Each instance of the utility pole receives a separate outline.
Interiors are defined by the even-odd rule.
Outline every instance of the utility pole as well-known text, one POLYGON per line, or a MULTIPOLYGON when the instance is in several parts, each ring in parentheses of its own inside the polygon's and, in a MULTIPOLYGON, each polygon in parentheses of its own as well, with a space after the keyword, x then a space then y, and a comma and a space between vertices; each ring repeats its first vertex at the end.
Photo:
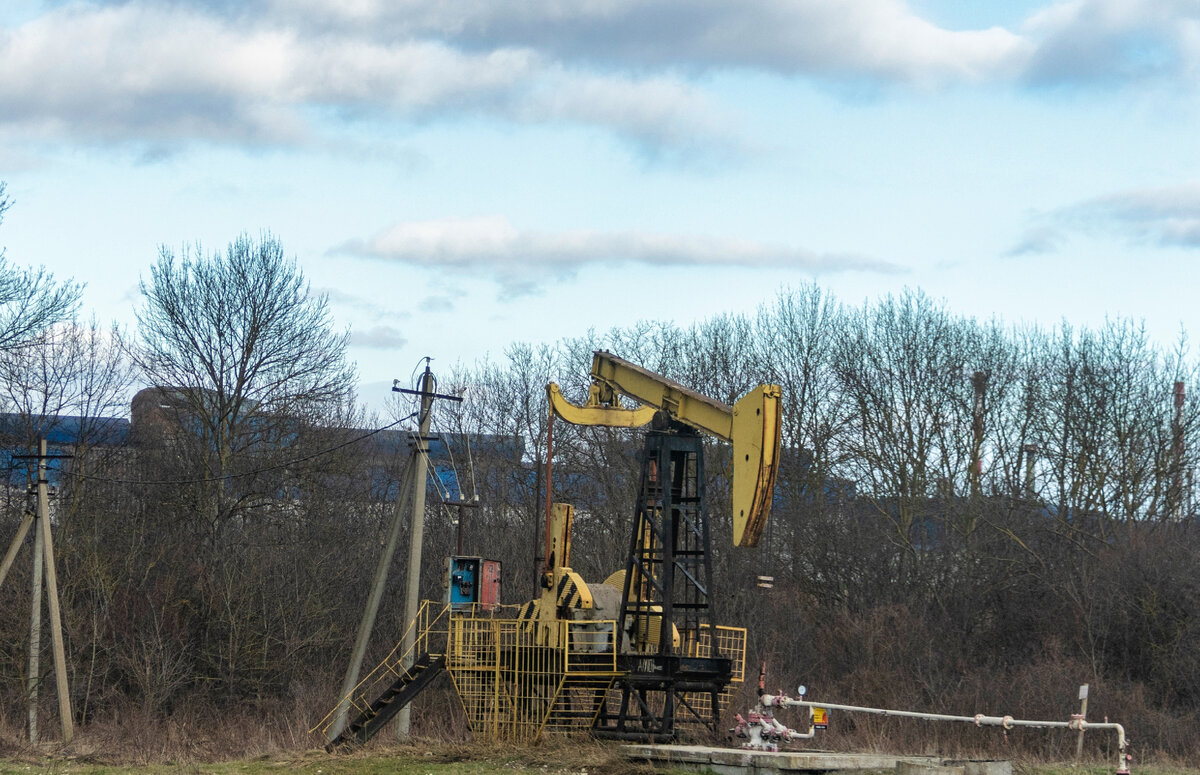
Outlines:
MULTIPOLYGON (((416 618, 418 609, 426 492, 426 479, 428 471, 428 446, 434 383, 428 357, 420 389, 421 400, 416 451, 414 458, 412 500, 408 572, 407 576, 404 621, 408 623, 403 636, 402 651, 402 667, 407 670, 412 666, 414 659, 413 649, 416 635, 416 618)), ((405 706, 399 713, 396 729, 397 737, 408 738, 410 726, 410 706, 405 706)))
POLYGON ((397 494, 392 521, 386 542, 380 555, 363 617, 360 622, 352 655, 343 682, 337 718, 329 732, 328 741, 334 741, 346 727, 349 706, 349 697, 357 685, 366 650, 385 587, 389 568, 398 542, 404 511, 413 483, 411 457, 397 494))
POLYGON ((41 513, 42 462, 39 458, 37 479, 38 502, 34 538, 34 557, 33 561, 30 628, 27 683, 28 726, 29 740, 32 747, 38 745, 38 703, 40 672, 41 622, 43 572, 44 534, 40 527, 46 516, 41 513))
POLYGON ((39 451, 37 455, 17 455, 13 459, 37 459, 36 491, 36 513, 26 513, 0 567, 0 584, 2 584, 30 527, 34 525, 34 553, 32 573, 32 591, 27 688, 29 740, 31 745, 38 744, 38 722, 37 711, 40 677, 41 615, 44 566, 49 609, 58 702, 63 744, 69 743, 73 738, 73 726, 59 604, 57 579, 50 525, 47 468, 47 459, 68 458, 72 455, 47 455, 47 444, 44 438, 39 440, 39 451))
POLYGON ((61 623, 57 578, 49 516, 48 483, 46 476, 47 442, 43 437, 39 445, 38 486, 38 499, 48 596, 48 609, 50 614, 52 645, 55 668, 57 695, 63 743, 70 743, 73 737, 73 723, 69 696, 64 644, 61 623))
MULTIPOLYGON (((367 603, 357 634, 353 652, 344 677, 337 718, 327 734, 330 741, 336 739, 346 728, 350 696, 357 685, 363 661, 378 609, 385 591, 388 573, 398 543, 406 507, 410 509, 411 519, 408 579, 405 612, 405 620, 410 623, 415 619, 419 594, 419 574, 423 536, 429 434, 433 398, 461 401, 461 397, 433 393, 434 379, 427 359, 420 390, 414 391, 393 386, 392 391, 421 396, 417 439, 410 455, 396 499, 392 522, 377 565, 367 603)), ((415 632, 407 629, 404 639, 404 668, 411 667, 413 660, 411 652, 415 632)), ((402 709, 398 724, 398 734, 408 735, 408 707, 402 709)))

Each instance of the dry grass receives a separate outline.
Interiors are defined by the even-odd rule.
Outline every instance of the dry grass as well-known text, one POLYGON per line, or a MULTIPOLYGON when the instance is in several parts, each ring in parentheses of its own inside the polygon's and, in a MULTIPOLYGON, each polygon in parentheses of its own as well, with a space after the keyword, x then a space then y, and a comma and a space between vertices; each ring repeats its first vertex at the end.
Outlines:
MULTIPOLYGON (((477 744, 416 743, 407 745, 371 746, 351 752, 333 754, 312 750, 210 762, 159 762, 147 764, 120 764, 95 760, 76 754, 50 754, 16 751, 9 745, 0 757, 0 775, 39 773, 49 775, 276 775, 284 772, 311 775, 481 775, 498 772, 513 775, 651 775, 664 772, 683 773, 679 770, 664 771, 626 760, 617 745, 585 738, 556 738, 528 746, 477 744)), ((1013 763, 1016 775, 1112 775, 1112 764, 1091 763, 1080 766, 1026 760, 1013 763)), ((1136 775, 1189 775, 1197 770, 1179 764, 1159 763, 1133 767, 1136 775)))
MULTIPOLYGON (((364 747, 329 755, 295 723, 284 722, 268 729, 259 716, 179 719, 157 722, 129 717, 84 727, 70 747, 33 749, 21 742, 20 730, 0 729, 0 775, 39 773, 60 775, 276 775, 286 771, 315 775, 482 775, 499 772, 514 775, 648 775, 664 771, 625 759, 619 745, 587 737, 550 737, 535 744, 471 743, 424 737, 417 742, 402 744, 377 739, 364 747)), ((1092 759, 1079 766, 1053 763, 1043 759, 1014 757, 1017 775, 1112 775, 1112 761, 1092 759)), ((1182 762, 1133 762, 1136 775, 1180 775, 1197 772, 1182 762)), ((875 750, 887 750, 885 741, 875 738, 875 750)))
POLYGON ((276 775, 281 772, 297 772, 312 775, 382 775, 387 772, 402 775, 481 775, 498 772, 525 775, 649 775, 659 771, 646 765, 627 761, 615 745, 601 743, 589 738, 569 739, 556 738, 536 745, 516 746, 471 744, 415 743, 407 745, 373 746, 345 753, 329 754, 320 749, 260 756, 228 761, 166 761, 136 764, 101 761, 89 756, 69 753, 43 754, 25 750, 12 757, 7 752, 0 761, 0 775, 37 772, 59 775, 147 775, 151 773, 199 775, 276 775))
MULTIPOLYGON (((420 744, 399 745, 385 734, 358 750, 330 755, 321 750, 322 740, 308 734, 308 726, 323 714, 328 700, 321 691, 286 702, 255 703, 220 712, 205 702, 184 706, 165 718, 130 707, 114 708, 77 730, 75 742, 63 749, 49 745, 35 750, 26 745, 21 716, 0 714, 0 773, 61 773, 65 775, 110 775, 114 773, 211 773, 215 775, 302 772, 312 775, 390 772, 417 775, 504 773, 581 773, 605 775, 657 772, 651 766, 627 761, 617 745, 586 737, 553 737, 528 746, 465 742, 470 736, 447 688, 434 686, 414 704, 413 731, 420 744)), ((1056 766, 1055 761, 1071 761, 1076 734, 1028 729, 1005 737, 999 730, 836 714, 831 729, 815 742, 815 747, 834 750, 924 754, 963 758, 1002 758, 1017 761, 1019 775, 1097 775, 1113 771, 1111 744, 1101 735, 1089 735, 1083 767, 1056 766)), ((1134 772, 1140 775, 1177 775, 1196 771, 1191 761, 1156 758, 1146 762, 1136 746, 1134 772)), ((49 710, 42 717, 43 736, 57 738, 57 723, 49 710)), ((753 695, 749 687, 734 705, 743 710, 753 695)))
POLYGON ((625 759, 617 746, 587 737, 551 737, 531 746, 496 743, 466 743, 470 736, 450 697, 436 690, 414 703, 413 726, 414 744, 399 744, 385 733, 361 748, 329 754, 322 749, 323 740, 307 733, 314 719, 323 715, 326 698, 279 703, 259 703, 220 713, 205 704, 183 707, 165 719, 129 706, 114 710, 78 729, 70 746, 57 746, 58 726, 52 712, 41 715, 42 736, 51 740, 35 749, 28 745, 21 717, 0 715, 0 775, 55 772, 64 775, 112 775, 116 773, 186 773, 258 775, 297 772, 320 775, 401 773, 405 775, 481 775, 494 772, 536 775, 578 774, 597 775, 649 775, 657 770, 625 759))

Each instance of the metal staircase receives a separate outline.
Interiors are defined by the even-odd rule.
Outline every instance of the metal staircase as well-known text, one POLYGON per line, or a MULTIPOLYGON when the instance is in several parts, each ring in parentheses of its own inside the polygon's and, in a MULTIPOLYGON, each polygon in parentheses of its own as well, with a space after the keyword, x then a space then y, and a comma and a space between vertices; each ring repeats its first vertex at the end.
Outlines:
POLYGON ((401 671, 395 681, 348 723, 344 730, 325 746, 328 751, 346 743, 364 743, 391 721, 399 711, 420 693, 445 667, 445 656, 422 653, 414 661, 411 667, 401 671))
POLYGON ((321 733, 327 742, 326 749, 331 750, 343 744, 367 741, 390 721, 423 690, 447 667, 445 648, 450 606, 425 600, 421 606, 415 619, 408 625, 414 636, 407 651, 403 640, 335 706, 309 733, 321 733))

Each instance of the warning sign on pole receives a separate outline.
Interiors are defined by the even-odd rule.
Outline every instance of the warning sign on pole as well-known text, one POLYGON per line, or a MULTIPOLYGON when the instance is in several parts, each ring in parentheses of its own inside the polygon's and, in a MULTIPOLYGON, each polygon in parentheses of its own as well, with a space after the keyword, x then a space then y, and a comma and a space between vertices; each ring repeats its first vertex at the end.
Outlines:
POLYGON ((828 709, 821 707, 813 707, 812 710, 813 715, 812 717, 813 727, 816 729, 827 729, 828 723, 828 709))

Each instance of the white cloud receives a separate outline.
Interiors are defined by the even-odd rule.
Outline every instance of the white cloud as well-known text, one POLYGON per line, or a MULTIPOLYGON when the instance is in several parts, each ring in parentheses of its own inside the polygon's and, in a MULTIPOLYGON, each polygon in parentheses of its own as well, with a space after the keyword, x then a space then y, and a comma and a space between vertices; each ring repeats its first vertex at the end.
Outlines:
POLYGON ((361 294, 348 292, 332 287, 313 287, 312 293, 325 296, 330 303, 342 308, 349 313, 364 313, 377 319, 388 318, 407 318, 411 314, 403 311, 395 311, 374 301, 370 298, 361 294))
POLYGON ((951 32, 918 17, 902 0, 746 0, 734 4, 721 0, 696 0, 684 4, 668 0, 616 0, 565 4, 558 0, 470 0, 450 4, 434 0, 382 1, 307 0, 299 5, 291 0, 275 0, 271 13, 289 14, 298 22, 386 37, 435 36, 470 50, 512 46, 536 49, 562 61, 621 68, 754 68, 790 75, 807 73, 838 77, 867 77, 927 84, 985 77, 1010 71, 1028 55, 1029 43, 1002 28, 951 32))
POLYGON ((0 129, 19 127, 29 134, 98 142, 131 142, 147 146, 195 141, 243 144, 296 144, 315 140, 310 108, 339 110, 348 116, 370 116, 413 123, 446 116, 479 115, 520 122, 570 122, 601 127, 641 144, 726 142, 712 117, 718 111, 693 88, 677 78, 603 75, 571 70, 523 46, 464 51, 435 39, 376 40, 353 35, 301 34, 298 27, 260 20, 229 19, 170 4, 129 3, 110 7, 66 6, 0 35, 0 129))
POLYGON ((1155 77, 1190 77, 1200 69, 1200 8, 1195 0, 1061 0, 1033 13, 1020 29, 950 30, 922 18, 904 0, 696 0, 684 4, 666 0, 614 0, 565 4, 558 0, 467 0, 450 4, 436 0, 357 0, 271 0, 269 13, 285 15, 296 25, 338 29, 383 39, 433 37, 470 51, 517 46, 532 49, 561 62, 605 69, 699 70, 741 68, 835 80, 862 78, 927 87, 967 82, 1019 79, 1035 83, 1098 82, 1155 77))
POLYGON ((0 135, 136 144, 153 157, 192 142, 266 146, 318 143, 332 122, 358 117, 403 126, 467 116, 521 123, 584 125, 614 133, 648 155, 736 150, 744 145, 721 108, 706 92, 704 76, 713 72, 759 71, 832 83, 863 82, 932 88, 982 82, 1103 83, 1166 77, 1192 88, 1200 67, 1200 5, 1194 0, 1065 0, 1032 15, 1020 29, 949 30, 920 17, 904 0, 701 0, 681 4, 675 0, 461 0, 260 0, 244 3, 133 0, 63 3, 28 21, 0 31, 0 135))
POLYGON ((519 118, 529 123, 561 121, 593 126, 618 127, 644 150, 653 153, 664 148, 682 151, 701 150, 737 150, 741 144, 732 128, 722 117, 722 111, 694 89, 676 80, 664 78, 645 79, 635 82, 613 77, 580 75, 560 70, 543 88, 536 89, 520 108, 519 118))
POLYGON ((1175 186, 1132 190, 1094 198, 1057 209, 1042 216, 1027 232, 1012 254, 1050 252, 1057 248, 1067 233, 1115 235, 1131 243, 1200 250, 1200 183, 1193 182, 1175 186))
POLYGON ((378 325, 362 331, 352 331, 350 342, 352 346, 373 349, 398 349, 407 344, 407 338, 396 328, 384 325, 378 325))
POLYGON ((1060 247, 1064 240, 1064 235, 1059 227, 1047 224, 1040 224, 1027 229, 1018 243, 1006 253, 1010 256, 1034 255, 1054 252, 1060 247))
POLYGON ((133 6, 98 9, 75 5, 41 17, 3 35, 0 46, 0 123, 40 129, 44 132, 107 141, 195 138, 234 142, 293 142, 305 133, 303 125, 275 94, 296 42, 286 34, 272 31, 242 32, 229 29, 218 20, 191 12, 133 6))
POLYGON ((504 49, 480 54, 465 54, 437 42, 419 41, 384 46, 341 40, 318 45, 310 40, 298 45, 292 63, 278 84, 287 90, 294 101, 353 106, 388 106, 405 113, 466 107, 504 97, 539 75, 540 66, 535 55, 527 50, 504 49))
POLYGON ((1054 4, 1030 17, 1023 30, 1038 43, 1025 75, 1031 81, 1037 83, 1106 82, 1143 81, 1149 78, 1195 75, 1200 57, 1200 4, 1193 0, 1068 0, 1054 4))
POLYGON ((1062 220, 1082 228, 1094 228, 1116 231, 1135 241, 1174 247, 1200 248, 1200 183, 1190 183, 1177 186, 1129 191, 1098 198, 1072 206, 1061 213, 1062 220))
POLYGON ((364 240, 351 240, 332 251, 450 271, 472 270, 492 275, 510 296, 537 293, 544 281, 569 278, 582 266, 632 264, 666 267, 737 267, 787 269, 817 274, 850 271, 897 273, 905 271, 896 265, 855 254, 819 253, 805 249, 713 237, 620 232, 573 231, 546 233, 519 230, 502 216, 401 223, 364 240))

